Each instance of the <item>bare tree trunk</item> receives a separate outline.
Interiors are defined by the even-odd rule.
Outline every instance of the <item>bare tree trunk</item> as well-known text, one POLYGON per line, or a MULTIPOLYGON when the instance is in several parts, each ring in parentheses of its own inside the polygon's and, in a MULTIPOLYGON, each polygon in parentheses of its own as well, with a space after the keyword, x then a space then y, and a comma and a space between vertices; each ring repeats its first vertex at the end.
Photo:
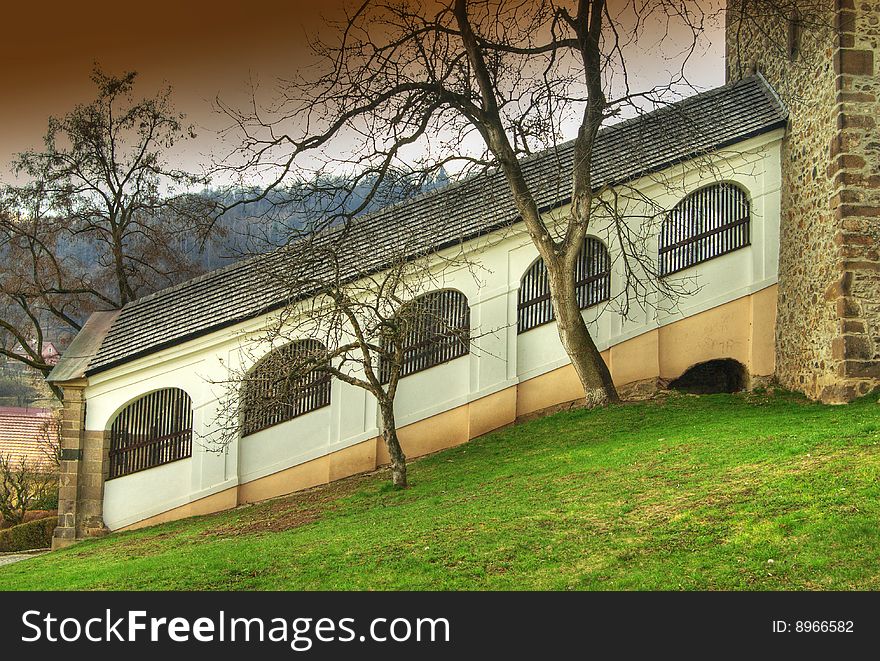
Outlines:
POLYGON ((124 305, 134 298, 133 292, 129 284, 125 269, 125 264, 121 240, 117 237, 117 233, 114 231, 112 249, 114 261, 114 269, 118 290, 120 307, 124 305))
POLYGON ((610 373, 589 332, 583 319, 577 299, 575 283, 571 273, 563 269, 552 269, 548 267, 551 298, 556 318, 558 334, 584 389, 586 405, 590 408, 618 402, 619 398, 610 373))
POLYGON ((407 474, 406 457, 400 445, 397 433, 393 407, 393 402, 380 402, 380 410, 383 427, 383 438, 391 459, 392 482, 395 487, 403 488, 407 487, 407 474))

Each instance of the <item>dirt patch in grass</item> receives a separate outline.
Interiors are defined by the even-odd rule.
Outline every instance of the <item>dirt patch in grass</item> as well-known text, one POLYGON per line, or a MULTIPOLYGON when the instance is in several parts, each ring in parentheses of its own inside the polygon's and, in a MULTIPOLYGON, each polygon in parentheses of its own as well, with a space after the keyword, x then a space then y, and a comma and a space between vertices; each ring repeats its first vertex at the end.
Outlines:
POLYGON ((245 524, 215 531, 204 531, 203 536, 215 536, 244 535, 257 533, 280 532, 312 523, 322 518, 324 511, 317 509, 303 509, 292 508, 284 509, 280 508, 276 510, 265 512, 266 518, 255 519, 245 524))
POLYGON ((350 477, 289 495, 241 507, 234 511, 238 515, 215 528, 205 530, 201 533, 201 537, 230 537, 253 534, 276 532, 281 532, 316 522, 338 507, 338 501, 354 494, 376 474, 370 473, 350 477))

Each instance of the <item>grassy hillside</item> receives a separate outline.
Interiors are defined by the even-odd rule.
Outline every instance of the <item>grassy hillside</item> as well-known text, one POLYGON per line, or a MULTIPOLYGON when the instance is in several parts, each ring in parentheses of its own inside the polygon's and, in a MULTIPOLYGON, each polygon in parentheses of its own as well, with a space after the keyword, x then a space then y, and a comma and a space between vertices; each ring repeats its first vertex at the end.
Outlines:
POLYGON ((384 474, 361 476, 316 490, 228 512, 110 536, 0 569, 1 589, 880 589, 880 406, 870 397, 845 407, 824 407, 788 394, 684 396, 596 411, 570 411, 507 429, 411 464, 412 489, 390 490, 384 474))

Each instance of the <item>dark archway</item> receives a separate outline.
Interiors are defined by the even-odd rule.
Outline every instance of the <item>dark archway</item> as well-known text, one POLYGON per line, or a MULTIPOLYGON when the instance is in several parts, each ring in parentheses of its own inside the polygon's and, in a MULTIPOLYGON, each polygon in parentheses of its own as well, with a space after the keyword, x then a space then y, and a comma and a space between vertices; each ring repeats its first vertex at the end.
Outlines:
POLYGON ((669 384, 668 389, 694 394, 731 393, 743 390, 747 387, 748 373, 744 365, 733 359, 715 359, 692 366, 683 374, 669 384))

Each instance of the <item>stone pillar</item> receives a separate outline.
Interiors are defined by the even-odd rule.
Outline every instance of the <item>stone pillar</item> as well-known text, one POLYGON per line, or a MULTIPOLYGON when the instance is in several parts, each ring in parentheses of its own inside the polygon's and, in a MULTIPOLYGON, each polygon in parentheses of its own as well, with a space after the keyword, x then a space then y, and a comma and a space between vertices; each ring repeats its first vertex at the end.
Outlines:
POLYGON ((822 400, 834 402, 847 401, 880 386, 880 156, 877 149, 880 132, 876 118, 880 112, 880 82, 877 75, 878 43, 880 36, 880 1, 856 3, 852 0, 836 0, 836 47, 833 58, 835 80, 837 131, 831 140, 828 176, 835 186, 831 204, 837 225, 834 242, 838 252, 837 277, 826 290, 826 299, 835 304, 838 320, 838 334, 832 343, 833 359, 839 381, 821 392, 822 400))
POLYGON ((108 448, 104 432, 85 431, 86 403, 83 390, 88 383, 83 379, 58 384, 64 391, 64 403, 61 433, 61 458, 58 511, 59 520, 53 536, 52 549, 64 547, 84 538, 102 535, 108 532, 103 522, 103 487, 106 474, 108 448))

